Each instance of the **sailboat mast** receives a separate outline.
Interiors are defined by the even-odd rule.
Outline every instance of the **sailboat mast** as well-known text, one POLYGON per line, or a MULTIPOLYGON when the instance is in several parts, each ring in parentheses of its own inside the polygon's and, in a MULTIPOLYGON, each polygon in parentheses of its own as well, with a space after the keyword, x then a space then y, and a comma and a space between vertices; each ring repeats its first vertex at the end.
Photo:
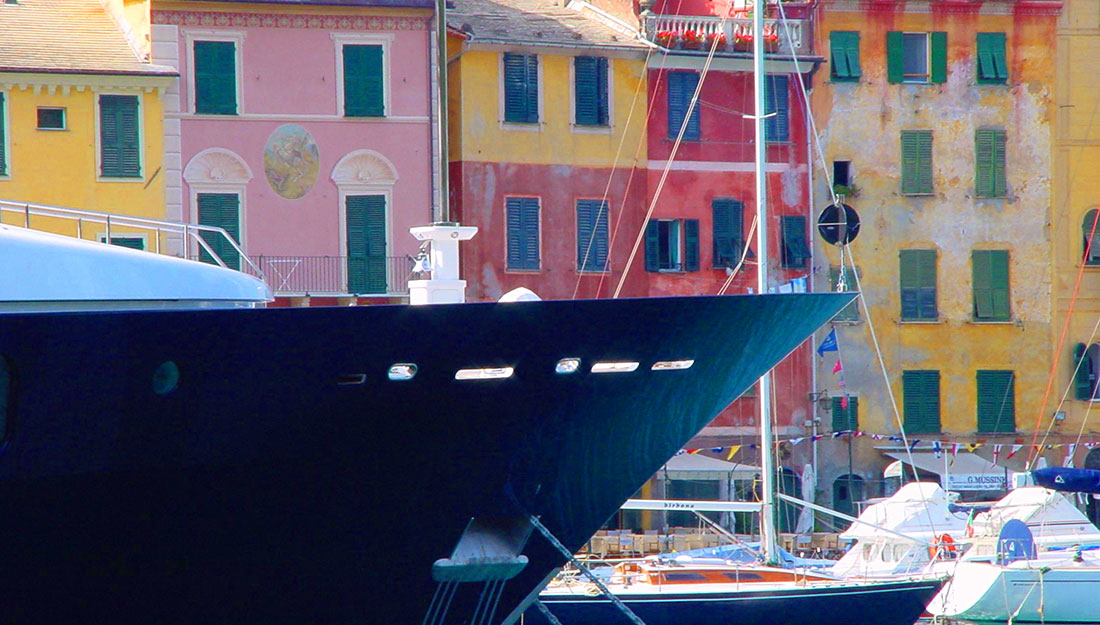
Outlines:
MULTIPOLYGON (((764 22, 763 18, 767 0, 755 0, 752 14, 754 95, 756 212, 757 218, 757 284, 759 293, 766 294, 769 288, 768 237, 766 170, 765 101, 765 78, 763 58, 764 48, 764 22)), ((758 403, 760 408, 762 489, 761 534, 763 555, 766 563, 772 564, 779 562, 775 531, 775 485, 774 447, 771 420, 771 378, 769 372, 760 377, 758 403)))
POLYGON ((448 110, 448 90, 446 0, 436 0, 437 24, 437 80, 438 84, 437 97, 439 101, 437 109, 437 117, 439 176, 439 205, 434 221, 439 222, 447 222, 451 221, 449 202, 449 187, 448 110))

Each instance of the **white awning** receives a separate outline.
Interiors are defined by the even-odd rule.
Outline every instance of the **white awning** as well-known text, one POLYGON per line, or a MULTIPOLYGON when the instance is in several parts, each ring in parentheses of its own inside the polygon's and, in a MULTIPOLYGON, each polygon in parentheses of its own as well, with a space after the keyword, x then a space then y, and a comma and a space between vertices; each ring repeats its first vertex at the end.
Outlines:
POLYGON ((1006 469, 972 453, 964 452, 954 456, 946 449, 938 459, 932 452, 915 452, 910 455, 903 451, 886 453, 885 455, 907 464, 915 465, 918 469, 946 477, 945 490, 969 491, 1006 490, 1006 469))
POLYGON ((716 480, 739 479, 752 479, 760 473, 759 467, 734 463, 698 454, 681 454, 670 459, 657 475, 664 478, 667 470, 667 478, 677 480, 716 480))

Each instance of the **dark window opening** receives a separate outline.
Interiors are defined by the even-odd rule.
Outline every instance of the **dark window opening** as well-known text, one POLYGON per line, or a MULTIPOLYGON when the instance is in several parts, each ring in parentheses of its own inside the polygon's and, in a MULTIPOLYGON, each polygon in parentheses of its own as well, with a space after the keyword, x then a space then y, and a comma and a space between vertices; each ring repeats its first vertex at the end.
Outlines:
POLYGON ((845 160, 833 160, 833 179, 834 185, 850 186, 851 182, 851 161, 845 160))
POLYGON ((37 129, 44 130, 62 130, 66 129, 65 116, 65 108, 37 108, 37 129))

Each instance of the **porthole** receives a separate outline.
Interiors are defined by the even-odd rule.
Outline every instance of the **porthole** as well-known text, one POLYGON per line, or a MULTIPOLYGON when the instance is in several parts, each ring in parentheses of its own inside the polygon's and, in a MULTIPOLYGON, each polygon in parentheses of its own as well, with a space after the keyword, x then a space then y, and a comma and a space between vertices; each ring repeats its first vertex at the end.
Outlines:
POLYGON ((598 362, 593 364, 591 371, 593 373, 623 373, 635 371, 639 367, 639 362, 598 362))
POLYGON ((399 363, 391 366, 388 371, 388 378, 393 381, 407 381, 414 378, 418 370, 417 364, 407 363, 399 363))
POLYGON ((557 362, 555 369, 555 373, 565 375, 574 373, 579 369, 581 361, 579 358, 563 358, 557 362))
POLYGON ((690 368, 694 363, 694 359, 686 359, 684 360, 661 361, 655 362, 650 369, 654 371, 669 370, 681 370, 690 368))
POLYGON ((464 381, 479 380, 505 379, 511 377, 514 371, 514 367, 500 367, 498 368, 473 368, 461 369, 455 373, 455 379, 464 381))
POLYGON ((172 361, 165 361, 158 366, 153 375, 152 382, 152 387, 155 394, 164 396, 174 391, 178 386, 180 376, 180 372, 176 363, 172 361))

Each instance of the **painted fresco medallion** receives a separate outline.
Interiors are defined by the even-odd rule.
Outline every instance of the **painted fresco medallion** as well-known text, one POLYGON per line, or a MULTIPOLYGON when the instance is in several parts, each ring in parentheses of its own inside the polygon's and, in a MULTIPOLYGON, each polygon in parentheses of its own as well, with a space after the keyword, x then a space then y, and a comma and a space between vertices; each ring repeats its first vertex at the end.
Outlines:
POLYGON ((319 169, 319 153, 317 145, 310 133, 300 126, 293 124, 279 126, 270 136, 265 146, 263 159, 266 178, 274 191, 282 197, 289 199, 298 199, 304 196, 316 182, 319 169))

